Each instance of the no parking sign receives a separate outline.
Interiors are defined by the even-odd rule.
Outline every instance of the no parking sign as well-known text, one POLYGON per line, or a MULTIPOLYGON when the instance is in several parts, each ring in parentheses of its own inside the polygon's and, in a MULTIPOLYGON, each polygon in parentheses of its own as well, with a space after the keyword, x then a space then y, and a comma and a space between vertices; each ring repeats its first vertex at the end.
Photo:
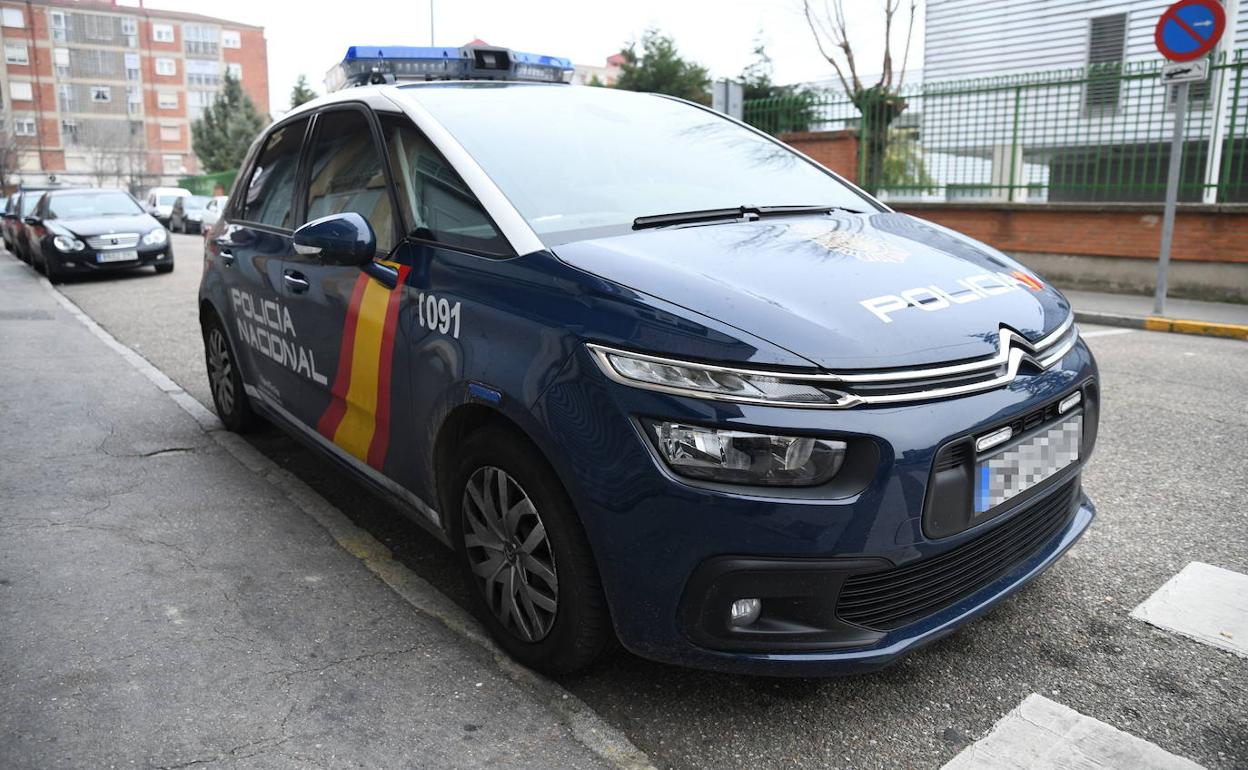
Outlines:
POLYGON ((1218 0, 1182 0, 1167 9, 1159 20, 1155 30, 1155 44, 1160 53, 1171 61, 1180 62, 1192 61, 1207 54, 1215 48, 1225 28, 1226 20, 1224 9, 1218 0))

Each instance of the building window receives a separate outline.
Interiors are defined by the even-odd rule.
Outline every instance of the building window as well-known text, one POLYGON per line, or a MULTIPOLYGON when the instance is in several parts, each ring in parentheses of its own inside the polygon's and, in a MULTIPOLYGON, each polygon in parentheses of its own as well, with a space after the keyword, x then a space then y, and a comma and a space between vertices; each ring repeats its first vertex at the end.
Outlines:
POLYGON ((161 124, 160 129, 160 139, 164 142, 177 142, 181 140, 181 134, 180 127, 175 124, 161 124))
POLYGON ((183 28, 183 34, 186 52, 192 54, 201 54, 218 55, 220 31, 217 27, 205 25, 185 24, 183 28))
POLYGON ((158 92, 158 108, 168 110, 177 109, 179 105, 179 98, 177 92, 163 92, 158 92))
POLYGON ((163 155, 162 160, 164 173, 169 174, 178 174, 183 173, 184 169, 183 164, 183 159, 181 155, 163 155))
POLYGON ((10 82, 9 88, 11 101, 31 101, 33 98, 33 92, 31 83, 27 82, 10 82))
POLYGON ((140 58, 138 54, 128 54, 124 55, 124 60, 126 72, 126 79, 132 81, 138 81, 141 79, 140 70, 140 58))
POLYGON ((14 133, 18 136, 35 136, 37 132, 35 119, 31 118, 16 118, 14 121, 14 133))
POLYGON ((226 68, 227 73, 233 80, 242 81, 242 65, 239 63, 227 63, 226 68))
POLYGON ((106 103, 111 102, 111 86, 104 86, 96 85, 91 87, 91 99, 93 102, 106 103))
POLYGON ((16 8, 9 8, 5 7, 0 12, 0 21, 4 27, 21 28, 25 27, 23 10, 16 8))
POLYGON ((141 87, 137 86, 127 86, 127 110, 130 115, 136 115, 141 114, 143 103, 143 93, 141 87))
POLYGON ((225 48, 237 49, 241 48, 241 35, 239 31, 233 30, 223 30, 221 34, 221 45, 225 48))
POLYGON ((152 38, 154 42, 169 43, 175 42, 173 26, 169 24, 152 24, 152 38))
POLYGON ((49 11, 54 42, 67 42, 69 38, 69 28, 68 17, 64 11, 56 10, 49 11))
POLYGON ((25 65, 29 64, 28 52, 25 43, 19 43, 8 42, 4 43, 5 60, 7 64, 25 65))
POLYGON ((155 70, 157 75, 164 76, 177 76, 177 69, 176 60, 169 58, 157 58, 155 61, 155 70))
POLYGON ((1088 80, 1085 93, 1085 105, 1088 109, 1113 110, 1119 101, 1121 78, 1120 66, 1124 57, 1127 26, 1127 14, 1122 13, 1091 18, 1088 41, 1088 80))
POLYGON ((62 142, 68 144, 77 144, 79 137, 79 124, 73 120, 61 120, 61 126, 62 142))
POLYGON ((76 102, 74 96, 73 86, 66 84, 57 85, 58 101, 59 109, 63 112, 76 112, 76 102))
POLYGON ((203 86, 214 87, 221 84, 221 62, 214 60, 205 60, 189 59, 185 61, 187 85, 192 86, 203 86))
POLYGON ((125 38, 127 47, 134 48, 138 48, 138 29, 137 20, 132 17, 123 17, 121 20, 121 31, 125 38))
POLYGON ((57 77, 66 78, 70 76, 70 53, 68 48, 55 48, 53 52, 55 71, 57 77))
POLYGON ((81 14, 80 18, 84 38, 89 41, 109 43, 114 41, 116 28, 114 24, 113 17, 90 14, 81 14))

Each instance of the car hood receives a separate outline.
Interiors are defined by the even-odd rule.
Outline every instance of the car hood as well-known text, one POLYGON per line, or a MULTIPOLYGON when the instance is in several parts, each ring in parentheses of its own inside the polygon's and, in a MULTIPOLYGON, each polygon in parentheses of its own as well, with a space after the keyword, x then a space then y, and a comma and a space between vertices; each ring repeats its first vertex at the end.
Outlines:
POLYGON ((1002 252, 946 228, 904 214, 882 213, 845 214, 665 228, 565 244, 554 249, 558 258, 575 267, 721 321, 784 348, 826 369, 841 370, 923 365, 995 355, 1000 328, 1008 327, 1034 342, 1059 327, 1071 313, 1067 299, 1002 252))
POLYGON ((104 235, 115 233, 137 233, 141 235, 161 226, 154 218, 147 214, 138 214, 130 216, 121 216, 99 217, 76 219, 56 219, 57 224, 78 236, 85 237, 104 235))

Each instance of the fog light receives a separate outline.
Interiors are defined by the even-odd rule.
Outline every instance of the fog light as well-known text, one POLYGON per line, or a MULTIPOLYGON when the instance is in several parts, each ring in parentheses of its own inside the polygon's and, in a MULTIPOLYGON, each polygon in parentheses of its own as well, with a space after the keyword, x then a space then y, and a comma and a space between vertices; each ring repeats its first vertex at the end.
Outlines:
POLYGON ((981 437, 976 440, 976 451, 982 453, 1009 440, 1012 436, 1012 429, 1008 426, 981 437))
POLYGON ((757 598, 747 598, 734 601, 730 610, 730 625, 737 627, 749 626, 759 618, 761 611, 761 600, 757 598))
POLYGON ((1063 414, 1069 411, 1081 403, 1081 392, 1077 391, 1076 392, 1063 399, 1058 406, 1059 414, 1063 414))

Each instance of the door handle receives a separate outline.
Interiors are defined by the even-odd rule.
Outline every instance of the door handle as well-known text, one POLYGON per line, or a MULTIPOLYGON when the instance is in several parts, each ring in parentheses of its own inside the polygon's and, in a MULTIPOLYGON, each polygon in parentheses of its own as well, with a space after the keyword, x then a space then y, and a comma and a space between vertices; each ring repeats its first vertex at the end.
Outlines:
POLYGON ((310 283, 301 273, 291 270, 284 271, 283 280, 287 287, 294 293, 299 294, 307 292, 310 287, 310 283))

